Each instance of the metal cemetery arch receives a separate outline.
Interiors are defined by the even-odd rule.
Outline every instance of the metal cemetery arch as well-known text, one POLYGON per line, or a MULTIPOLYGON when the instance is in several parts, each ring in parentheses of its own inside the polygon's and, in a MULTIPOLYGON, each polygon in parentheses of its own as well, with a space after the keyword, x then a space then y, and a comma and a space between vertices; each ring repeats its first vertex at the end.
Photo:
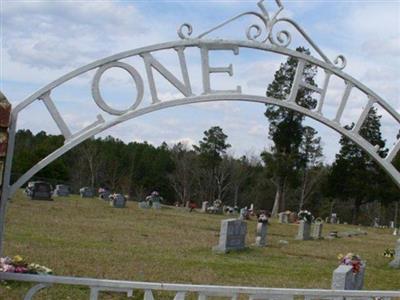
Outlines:
POLYGON ((324 124, 350 139, 364 150, 389 174, 396 184, 400 187, 400 172, 391 164, 400 149, 399 139, 385 158, 379 156, 376 147, 360 136, 359 131, 372 106, 376 104, 392 116, 396 122, 400 124, 400 114, 373 91, 341 70, 346 66, 346 59, 340 55, 332 62, 318 47, 301 28, 297 23, 290 19, 278 17, 283 8, 282 4, 277 0, 277 11, 271 17, 261 0, 258 4, 259 11, 250 11, 238 15, 201 34, 195 38, 191 38, 192 25, 185 23, 177 30, 181 40, 164 43, 120 53, 92 63, 67 74, 42 88, 16 106, 12 111, 2 196, 0 212, 0 253, 6 202, 30 177, 69 150, 85 140, 115 125, 130 119, 165 108, 192 103, 228 100, 229 101, 245 101, 272 104, 299 112, 324 124), (298 59, 298 65, 290 96, 285 100, 279 100, 261 95, 242 94, 240 86, 233 90, 213 91, 210 84, 210 73, 227 73, 232 76, 234 67, 212 67, 209 63, 209 55, 210 51, 228 50, 237 56, 241 48, 249 48, 261 51, 271 52, 298 59), (43 101, 47 109, 65 138, 64 145, 40 161, 11 185, 10 178, 18 114, 32 103, 39 100, 43 101), (116 118, 106 122, 101 115, 89 126, 76 133, 72 133, 53 102, 51 92, 60 85, 90 70, 97 70, 92 83, 92 94, 97 106, 116 118), (125 110, 118 110, 111 107, 103 100, 99 88, 99 82, 102 75, 106 70, 114 67, 121 68, 127 71, 134 80, 137 93, 135 101, 131 107, 125 110), (207 35, 235 20, 248 15, 257 18, 262 25, 252 24, 246 31, 247 40, 224 40, 206 39, 207 35), (340 122, 352 89, 357 89, 367 96, 369 100, 352 130, 347 130, 340 122), (185 48, 200 48, 202 63, 203 95, 194 95, 191 88, 189 73, 186 65, 185 48), (322 112, 325 97, 332 74, 345 81, 345 88, 334 119, 328 119, 322 112), (288 48, 291 41, 291 34, 285 30, 274 33, 274 26, 279 23, 287 23, 294 27, 318 54, 321 59, 297 52, 288 48), (175 49, 179 60, 182 81, 179 79, 157 60, 151 53, 167 49, 175 49), (183 98, 162 102, 158 97, 154 74, 155 70, 160 74, 182 94, 183 98), (311 64, 324 69, 325 79, 322 88, 309 85, 302 80, 303 71, 305 64, 311 64), (300 87, 308 88, 319 94, 318 108, 314 110, 307 109, 296 104, 295 99, 300 87), (146 74, 141 74, 132 66, 119 60, 140 55, 145 66, 146 74), (146 107, 140 107, 144 93, 144 86, 142 76, 147 76, 152 103, 146 107))

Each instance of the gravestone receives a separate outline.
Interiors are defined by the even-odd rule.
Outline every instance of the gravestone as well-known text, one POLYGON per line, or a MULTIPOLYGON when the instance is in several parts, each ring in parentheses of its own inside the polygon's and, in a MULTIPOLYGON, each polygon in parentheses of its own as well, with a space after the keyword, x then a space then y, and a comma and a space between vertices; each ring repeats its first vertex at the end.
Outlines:
POLYGON ((159 201, 153 201, 152 204, 152 208, 155 209, 161 209, 161 205, 159 201))
POLYGON ((54 196, 57 196, 68 197, 70 193, 69 191, 69 187, 66 185, 56 185, 56 187, 53 193, 54 196))
POLYGON ((111 193, 108 189, 104 188, 99 188, 98 193, 99 198, 105 201, 108 201, 109 199, 109 195, 110 197, 111 193))
POLYGON ((322 235, 323 223, 321 222, 317 222, 312 225, 311 233, 311 237, 314 239, 322 239, 322 235))
POLYGON ((51 185, 48 183, 40 181, 36 181, 38 182, 31 182, 29 195, 32 201, 33 200, 52 200, 52 192, 51 185))
POLYGON ((279 219, 279 223, 286 224, 288 223, 288 214, 286 212, 282 212, 278 214, 279 219))
POLYGON ((392 229, 396 228, 395 227, 394 221, 390 221, 390 223, 389 227, 392 229))
POLYGON ((114 194, 110 196, 110 206, 112 206, 116 208, 125 208, 126 202, 126 198, 121 194, 114 194))
POLYGON ((311 228, 311 224, 302 220, 299 223, 298 233, 296 237, 297 240, 310 240, 311 238, 310 234, 311 228))
POLYGON ((395 268, 400 268, 400 239, 398 239, 396 244, 395 253, 394 259, 389 264, 390 267, 395 268))
POLYGON ((94 196, 93 190, 89 187, 83 187, 79 190, 81 198, 90 198, 94 196))
POLYGON ((217 246, 213 247, 213 251, 226 253, 230 251, 241 250, 245 249, 245 245, 247 230, 247 223, 244 221, 236 219, 227 219, 221 221, 221 226, 219 239, 219 243, 217 246))
POLYGON ((142 201, 138 202, 138 207, 143 209, 147 209, 150 208, 149 203, 146 201, 142 201))
POLYGON ((333 272, 332 281, 332 289, 337 290, 362 290, 364 282, 364 278, 366 265, 363 261, 359 271, 360 272, 354 273, 352 265, 341 265, 336 268, 333 272))
POLYGON ((268 227, 267 222, 257 222, 256 239, 256 243, 255 241, 256 246, 261 247, 265 247, 267 244, 267 231, 268 227))
POLYGON ((330 223, 333 224, 337 224, 338 222, 337 214, 336 213, 332 213, 330 219, 330 223))
POLYGON ((288 218, 288 222, 291 223, 296 223, 298 221, 298 217, 297 213, 293 212, 291 212, 290 214, 289 212, 288 218))
POLYGON ((203 213, 207 212, 208 205, 208 201, 203 201, 202 204, 201 212, 205 212, 203 213))

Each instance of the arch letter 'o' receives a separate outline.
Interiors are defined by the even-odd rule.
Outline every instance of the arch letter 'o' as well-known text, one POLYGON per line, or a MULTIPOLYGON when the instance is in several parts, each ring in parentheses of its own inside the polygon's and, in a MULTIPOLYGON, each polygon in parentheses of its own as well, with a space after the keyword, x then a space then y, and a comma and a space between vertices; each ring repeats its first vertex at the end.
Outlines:
POLYGON ((135 109, 140 103, 143 98, 144 90, 144 86, 143 81, 140 75, 135 68, 125 63, 121 62, 112 62, 99 68, 96 73, 93 79, 92 86, 92 95, 97 105, 104 111, 110 114, 115 115, 121 115, 127 112, 135 109), (137 93, 136 100, 132 106, 125 110, 121 110, 115 109, 106 104, 104 100, 101 95, 99 87, 99 82, 101 77, 106 70, 113 67, 117 67, 125 70, 131 75, 134 80, 136 85, 137 93))

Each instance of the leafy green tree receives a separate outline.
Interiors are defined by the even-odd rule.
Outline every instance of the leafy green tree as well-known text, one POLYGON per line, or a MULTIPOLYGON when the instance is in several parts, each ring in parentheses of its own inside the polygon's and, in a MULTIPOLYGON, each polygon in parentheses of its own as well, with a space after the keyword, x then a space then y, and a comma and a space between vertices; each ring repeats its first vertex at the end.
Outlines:
MULTIPOLYGON (((302 123, 304 119, 303 114, 277 106, 268 105, 265 114, 269 122, 269 136, 272 140, 274 144, 270 152, 263 152, 262 157, 268 170, 269 175, 276 187, 276 191, 274 203, 272 211, 272 215, 276 216, 278 212, 286 209, 285 196, 285 191, 290 184, 294 185, 298 173, 301 168, 302 160, 300 149, 305 129, 302 123)), ((297 59, 290 57, 286 62, 281 64, 279 70, 275 73, 273 82, 268 87, 266 95, 269 97, 284 101, 288 98, 291 90, 298 62, 297 59)), ((309 109, 316 108, 317 101, 313 97, 313 91, 309 89, 301 87, 298 91, 295 101, 299 105, 309 109)), ((306 63, 303 74, 303 81, 313 86, 317 86, 314 80, 317 71, 316 67, 306 63)), ((309 50, 299 46, 296 50, 308 55, 310 54, 309 50)))

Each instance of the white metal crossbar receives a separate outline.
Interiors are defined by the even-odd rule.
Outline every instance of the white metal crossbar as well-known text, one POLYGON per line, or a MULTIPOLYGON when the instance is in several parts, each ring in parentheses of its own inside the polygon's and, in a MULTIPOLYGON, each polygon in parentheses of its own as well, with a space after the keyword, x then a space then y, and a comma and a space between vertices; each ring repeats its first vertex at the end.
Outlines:
POLYGON ((124 292, 130 297, 137 293, 144 294, 143 300, 155 300, 154 292, 162 291, 175 293, 174 300, 184 300, 188 293, 195 294, 199 300, 205 300, 210 297, 221 297, 225 298, 236 299, 240 296, 250 300, 283 299, 305 299, 309 300, 316 299, 344 299, 348 298, 355 299, 400 299, 400 291, 366 291, 344 290, 310 289, 274 288, 247 287, 237 286, 197 285, 147 282, 127 281, 86 278, 44 275, 33 275, 10 273, 0 273, 0 280, 7 280, 37 283, 28 292, 23 300, 31 300, 36 293, 42 289, 50 287, 55 284, 78 286, 84 286, 90 288, 90 300, 97 300, 100 292, 124 292))

